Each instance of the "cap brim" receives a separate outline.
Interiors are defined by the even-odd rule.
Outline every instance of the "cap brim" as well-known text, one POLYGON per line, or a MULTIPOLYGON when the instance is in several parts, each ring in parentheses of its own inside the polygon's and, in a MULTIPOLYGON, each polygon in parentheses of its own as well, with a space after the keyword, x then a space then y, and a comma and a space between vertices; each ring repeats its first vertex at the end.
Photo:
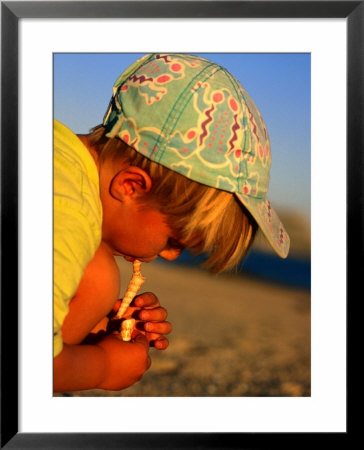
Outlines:
POLYGON ((288 254, 290 245, 290 238, 278 216, 272 207, 270 201, 265 197, 260 199, 246 196, 241 194, 235 193, 236 196, 247 209, 256 221, 258 225, 273 249, 281 258, 286 258, 288 254))

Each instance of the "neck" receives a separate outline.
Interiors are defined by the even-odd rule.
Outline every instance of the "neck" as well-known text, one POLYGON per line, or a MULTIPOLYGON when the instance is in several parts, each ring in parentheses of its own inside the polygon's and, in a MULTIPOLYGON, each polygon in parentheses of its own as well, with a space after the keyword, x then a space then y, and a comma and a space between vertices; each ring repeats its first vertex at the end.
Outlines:
POLYGON ((81 141, 87 149, 93 158, 98 169, 99 171, 99 161, 98 154, 95 148, 90 142, 89 135, 84 135, 78 134, 77 136, 81 141))

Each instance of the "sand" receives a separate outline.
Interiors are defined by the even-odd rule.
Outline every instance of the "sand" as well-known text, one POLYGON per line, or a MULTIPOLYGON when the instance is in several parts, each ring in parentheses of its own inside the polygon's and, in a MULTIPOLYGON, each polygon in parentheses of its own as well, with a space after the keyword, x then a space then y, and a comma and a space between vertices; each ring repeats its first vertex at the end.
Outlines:
MULTIPOLYGON (((165 351, 150 350, 152 365, 139 382, 123 391, 112 391, 94 390, 60 394, 76 396, 256 396, 310 396, 310 291, 291 288, 238 275, 223 275, 213 276, 199 269, 154 262, 142 265, 142 271, 147 280, 143 286, 143 291, 152 291, 157 295, 161 303, 168 311, 168 319, 173 325, 169 346, 165 351)), ((118 258, 122 279, 122 295, 132 272, 131 264, 118 258)))

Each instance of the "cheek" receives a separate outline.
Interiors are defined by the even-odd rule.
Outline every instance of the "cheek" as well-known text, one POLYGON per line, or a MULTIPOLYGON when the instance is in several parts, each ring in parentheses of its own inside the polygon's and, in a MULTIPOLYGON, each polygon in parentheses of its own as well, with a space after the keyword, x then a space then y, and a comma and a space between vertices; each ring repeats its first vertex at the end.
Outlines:
POLYGON ((158 234, 152 228, 136 227, 125 229, 119 229, 115 226, 109 236, 111 236, 107 240, 114 250, 120 253, 136 257, 147 258, 156 256, 165 248, 167 241, 165 237, 158 234))
POLYGON ((150 227, 146 227, 135 231, 130 237, 130 242, 132 242, 135 248, 139 249, 142 252, 151 256, 157 254, 165 248, 167 242, 167 238, 164 235, 157 232, 150 227))
POLYGON ((103 239, 118 252, 132 256, 149 257, 154 257, 164 250, 171 234, 170 228, 164 221, 160 214, 153 212, 130 211, 123 216, 122 220, 113 220, 109 217, 105 217, 105 221, 103 225, 103 239))

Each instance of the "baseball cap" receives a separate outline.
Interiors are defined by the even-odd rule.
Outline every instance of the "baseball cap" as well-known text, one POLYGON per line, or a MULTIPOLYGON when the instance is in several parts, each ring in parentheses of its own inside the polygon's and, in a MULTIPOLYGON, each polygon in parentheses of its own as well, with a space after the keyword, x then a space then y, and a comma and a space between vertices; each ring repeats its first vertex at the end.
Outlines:
POLYGON ((288 255, 290 241, 288 234, 267 197, 271 163, 271 152, 268 132, 260 113, 250 96, 233 75, 219 65, 204 58, 187 54, 153 54, 143 56, 123 72, 114 84, 112 97, 103 121, 107 137, 118 137, 146 157, 197 182, 233 193, 251 214, 275 252, 283 259, 288 255))

